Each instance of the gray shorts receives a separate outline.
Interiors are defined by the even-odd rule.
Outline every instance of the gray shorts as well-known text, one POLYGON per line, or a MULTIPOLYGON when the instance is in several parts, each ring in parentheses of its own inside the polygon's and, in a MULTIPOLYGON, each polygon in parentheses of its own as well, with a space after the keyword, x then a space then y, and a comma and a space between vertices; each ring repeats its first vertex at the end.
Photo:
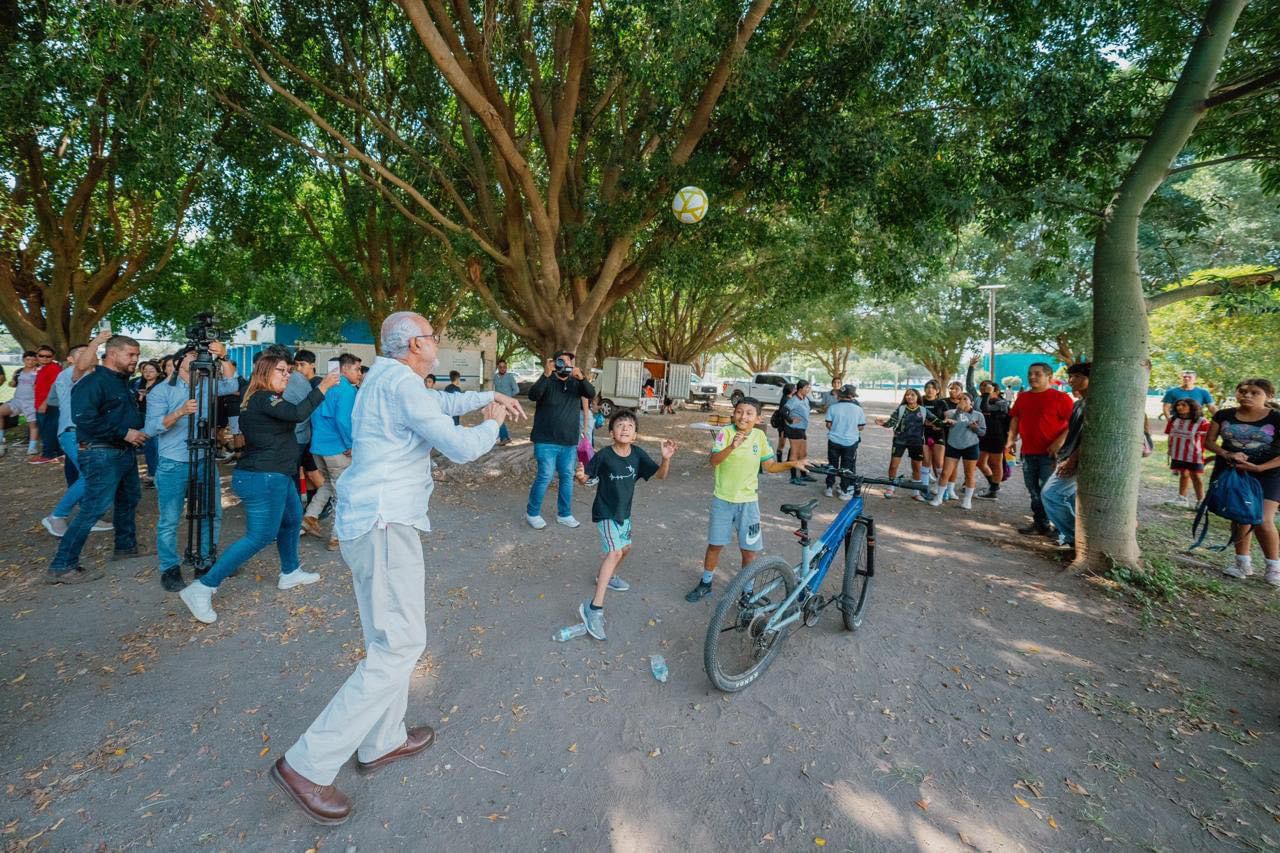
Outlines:
POLYGON ((708 544, 714 546, 725 546, 729 544, 736 533, 740 549, 744 551, 763 551, 763 542, 758 501, 743 503, 731 503, 713 496, 710 510, 708 530, 708 544))

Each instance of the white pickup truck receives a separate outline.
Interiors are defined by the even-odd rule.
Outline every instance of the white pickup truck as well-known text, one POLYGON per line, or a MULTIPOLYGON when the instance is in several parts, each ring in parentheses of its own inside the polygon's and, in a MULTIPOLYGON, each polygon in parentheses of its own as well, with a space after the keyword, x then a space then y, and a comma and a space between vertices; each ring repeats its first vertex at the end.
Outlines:
MULTIPOLYGON (((737 380, 731 383, 725 391, 733 405, 745 397, 752 397, 766 404, 778 405, 781 400, 783 385, 796 383, 803 378, 792 374, 758 373, 753 376, 751 380, 737 380)), ((825 404, 825 396, 822 391, 811 386, 808 398, 811 409, 821 409, 825 404)))

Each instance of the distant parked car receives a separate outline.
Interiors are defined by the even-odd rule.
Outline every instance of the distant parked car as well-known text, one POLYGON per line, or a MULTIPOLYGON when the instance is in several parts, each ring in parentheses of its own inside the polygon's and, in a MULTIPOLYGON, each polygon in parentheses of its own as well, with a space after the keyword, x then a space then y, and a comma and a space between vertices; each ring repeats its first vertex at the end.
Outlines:
POLYGON ((701 409, 705 411, 711 408, 720 393, 720 385, 714 381, 704 381, 698 376, 690 373, 690 388, 688 401, 699 405, 701 409))
MULTIPOLYGON (((785 384, 795 384, 803 378, 795 375, 783 374, 759 373, 750 380, 738 380, 731 383, 727 392, 733 405, 745 397, 753 397, 766 404, 778 405, 781 400, 782 389, 785 384)), ((811 409, 822 409, 826 403, 826 393, 812 386, 807 398, 811 409)))

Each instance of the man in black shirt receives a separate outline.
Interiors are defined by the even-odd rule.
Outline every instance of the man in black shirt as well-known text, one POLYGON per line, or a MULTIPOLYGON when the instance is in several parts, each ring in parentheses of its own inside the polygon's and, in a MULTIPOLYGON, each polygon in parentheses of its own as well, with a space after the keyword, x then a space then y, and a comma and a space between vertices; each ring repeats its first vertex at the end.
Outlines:
POLYGON ((592 400, 597 392, 575 365, 575 355, 562 350, 545 362, 544 375, 529 389, 528 398, 537 403, 531 437, 537 466, 537 473, 528 498, 526 520, 533 529, 543 529, 547 525, 541 515, 541 505, 553 475, 558 477, 557 522, 573 529, 581 525, 573 516, 571 503, 576 461, 576 447, 582 432, 582 399, 592 400))
POLYGON ((1074 404, 1065 433, 1049 448, 1055 454, 1056 468, 1042 489, 1041 500, 1047 515, 1059 533, 1058 549, 1071 553, 1075 551, 1076 498, 1077 488, 1076 477, 1091 367, 1089 362, 1070 365, 1067 369, 1068 381, 1074 394, 1078 397, 1074 404))
POLYGON ((77 515, 68 528, 49 567, 46 580, 50 583, 79 583, 102 577, 102 571, 89 572, 79 566, 80 553, 94 523, 114 504, 115 560, 137 555, 135 511, 141 492, 135 451, 149 438, 141 429, 144 418, 128 385, 139 359, 139 344, 133 339, 119 334, 107 339, 103 362, 73 386, 71 398, 73 420, 76 426, 79 455, 78 465, 87 485, 77 515))

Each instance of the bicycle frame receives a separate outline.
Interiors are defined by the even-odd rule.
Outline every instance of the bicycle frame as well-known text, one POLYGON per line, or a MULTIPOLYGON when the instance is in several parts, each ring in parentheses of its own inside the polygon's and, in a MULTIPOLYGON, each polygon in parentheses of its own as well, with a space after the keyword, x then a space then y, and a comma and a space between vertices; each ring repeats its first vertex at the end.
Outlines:
MULTIPOLYGON (((786 618, 779 618, 785 613, 801 598, 816 594, 826 576, 843 540, 854 525, 861 522, 864 500, 861 494, 857 494, 843 507, 831 524, 816 541, 807 538, 803 541, 801 562, 794 568, 799 579, 796 589, 777 606, 764 628, 765 632, 777 632, 803 618, 803 611, 798 609, 786 618)), ((755 591, 748 603, 754 603, 778 586, 778 580, 761 590, 755 591)))

